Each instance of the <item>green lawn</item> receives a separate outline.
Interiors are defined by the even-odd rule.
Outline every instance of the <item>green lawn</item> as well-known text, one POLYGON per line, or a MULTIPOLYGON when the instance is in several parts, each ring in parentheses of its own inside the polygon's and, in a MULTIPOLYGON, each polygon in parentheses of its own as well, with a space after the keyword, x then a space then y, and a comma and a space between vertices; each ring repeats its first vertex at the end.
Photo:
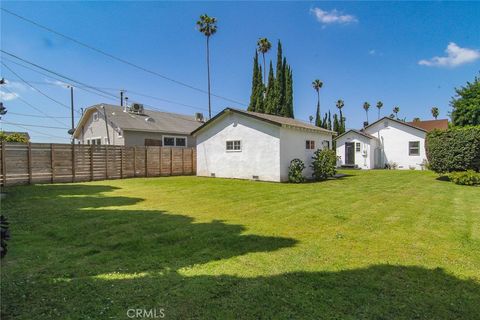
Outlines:
POLYGON ((10 218, 12 236, 7 257, 2 261, 2 319, 127 319, 127 310, 132 308, 163 309, 167 319, 205 318, 210 319, 278 319, 480 319, 480 188, 460 186, 438 180, 433 173, 413 171, 347 171, 349 176, 336 180, 298 185, 190 177, 175 177, 103 181, 86 183, 28 186, 7 189, 8 197, 2 204, 2 212, 10 218))

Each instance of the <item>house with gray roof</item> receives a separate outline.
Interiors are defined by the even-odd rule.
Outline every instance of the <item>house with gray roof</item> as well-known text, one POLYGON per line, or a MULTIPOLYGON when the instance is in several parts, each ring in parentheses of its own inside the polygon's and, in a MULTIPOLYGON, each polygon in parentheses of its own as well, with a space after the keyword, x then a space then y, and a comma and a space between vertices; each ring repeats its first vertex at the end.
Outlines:
POLYGON ((144 109, 142 104, 133 104, 127 108, 116 105, 106 104, 97 104, 86 109, 78 123, 74 133, 74 137, 77 142, 81 144, 137 146, 159 146, 182 147, 194 147, 196 143, 194 138, 190 133, 203 124, 203 115, 197 114, 191 116, 187 115, 144 109))

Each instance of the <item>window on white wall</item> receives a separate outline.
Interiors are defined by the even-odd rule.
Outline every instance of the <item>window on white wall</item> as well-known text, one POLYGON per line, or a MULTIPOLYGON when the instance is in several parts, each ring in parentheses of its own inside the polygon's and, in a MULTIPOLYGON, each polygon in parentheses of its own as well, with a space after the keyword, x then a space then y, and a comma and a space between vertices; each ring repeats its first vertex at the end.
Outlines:
POLYGON ((313 140, 306 140, 306 149, 309 150, 314 150, 315 148, 315 141, 313 140))
POLYGON ((361 150, 361 144, 358 142, 355 143, 356 152, 360 152, 361 150))
POLYGON ((323 149, 330 149, 330 142, 327 140, 323 140, 322 143, 323 149))
POLYGON ((241 151, 241 141, 239 140, 232 140, 230 141, 226 141, 226 150, 229 151, 241 151))
POLYGON ((93 115, 93 121, 98 121, 99 117, 98 112, 94 112, 93 115))
POLYGON ((420 155, 420 142, 418 141, 409 141, 409 155, 412 156, 416 156, 420 155))

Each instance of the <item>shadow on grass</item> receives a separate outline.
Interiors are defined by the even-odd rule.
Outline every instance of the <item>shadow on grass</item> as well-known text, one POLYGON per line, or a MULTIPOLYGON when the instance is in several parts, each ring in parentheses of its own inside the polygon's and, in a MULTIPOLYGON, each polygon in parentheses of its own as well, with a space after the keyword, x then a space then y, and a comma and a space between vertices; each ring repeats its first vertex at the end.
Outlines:
MULTIPOLYGON (((412 319, 416 318, 435 319, 479 319, 478 304, 480 300, 480 286, 473 281, 458 279, 439 269, 433 270, 417 267, 377 265, 366 268, 334 272, 296 272, 248 278, 221 274, 222 260, 257 252, 268 252, 293 247, 296 243, 295 239, 241 234, 246 230, 244 226, 215 221, 197 223, 190 217, 158 210, 112 210, 107 207, 133 205, 143 200, 138 198, 114 197, 102 194, 113 190, 110 186, 63 185, 59 186, 34 186, 14 190, 6 205, 12 213, 12 236, 11 249, 2 269, 2 319, 29 319, 34 315, 36 319, 104 319, 108 318, 127 319, 127 310, 131 308, 165 309, 166 319, 206 318, 211 319, 307 318, 316 319, 353 319, 370 318, 412 319), (189 268, 212 262, 215 275, 189 275, 189 268)), ((268 261, 257 262, 252 257, 238 264, 245 268, 268 264, 268 261)))

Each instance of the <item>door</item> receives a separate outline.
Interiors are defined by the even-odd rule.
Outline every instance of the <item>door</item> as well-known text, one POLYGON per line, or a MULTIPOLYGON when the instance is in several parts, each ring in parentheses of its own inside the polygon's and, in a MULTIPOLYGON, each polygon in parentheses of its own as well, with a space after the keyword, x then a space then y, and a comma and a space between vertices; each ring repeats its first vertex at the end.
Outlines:
POLYGON ((345 164, 348 165, 354 165, 355 163, 355 143, 351 142, 346 142, 345 145, 345 164))

